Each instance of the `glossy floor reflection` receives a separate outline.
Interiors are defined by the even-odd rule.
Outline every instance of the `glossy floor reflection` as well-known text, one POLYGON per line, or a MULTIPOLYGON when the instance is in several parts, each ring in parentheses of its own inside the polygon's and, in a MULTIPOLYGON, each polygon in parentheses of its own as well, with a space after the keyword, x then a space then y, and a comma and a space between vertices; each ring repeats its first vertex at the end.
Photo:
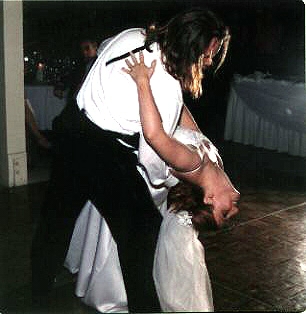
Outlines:
POLYGON ((241 213, 229 228, 210 236, 202 237, 206 247, 206 259, 213 283, 216 311, 225 312, 300 312, 306 309, 306 199, 306 195, 270 190, 250 190, 243 192, 242 200, 240 205, 241 213))
MULTIPOLYGON (((268 167, 257 168, 250 162, 247 170, 240 166, 241 158, 233 158, 239 148, 231 146, 224 157, 225 165, 232 165, 231 176, 239 185, 241 193, 240 214, 232 220, 230 224, 218 232, 202 234, 201 239, 206 247, 206 259, 212 282, 216 312, 301 312, 306 310, 306 192, 303 177, 277 171, 268 167)), ((34 312, 30 306, 30 267, 29 253, 33 231, 47 183, 42 182, 11 189, 0 189, 0 206, 1 210, 0 231, 0 250, 1 254, 0 277, 0 310, 1 314, 20 313, 96 313, 96 311, 84 305, 74 294, 74 278, 64 269, 57 279, 52 295, 49 311, 34 312)), ((244 146, 239 156, 246 154, 244 146)), ((288 158, 286 162, 293 162, 297 159, 288 158)), ((275 166, 275 159, 270 165, 275 166)))

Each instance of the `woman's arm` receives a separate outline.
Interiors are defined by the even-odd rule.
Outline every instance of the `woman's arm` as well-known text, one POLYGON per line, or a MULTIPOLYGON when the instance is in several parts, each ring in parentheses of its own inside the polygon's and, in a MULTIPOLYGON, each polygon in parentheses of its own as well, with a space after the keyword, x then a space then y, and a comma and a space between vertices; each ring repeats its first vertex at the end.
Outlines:
POLYGON ((154 72, 156 64, 154 60, 149 68, 144 63, 143 53, 140 53, 140 60, 139 62, 133 54, 130 55, 134 64, 133 64, 128 60, 125 61, 130 69, 122 69, 132 77, 136 84, 138 93, 140 116, 144 137, 149 144, 166 163, 173 168, 179 171, 189 171, 197 168, 202 162, 198 153, 194 150, 181 143, 168 135, 164 130, 161 117, 155 103, 150 84, 150 79, 154 72))
MULTIPOLYGON (((190 149, 185 145, 172 138, 164 131, 161 118, 155 103, 150 84, 150 79, 153 75, 156 64, 154 60, 149 68, 144 63, 144 58, 142 53, 140 53, 140 63, 132 53, 131 57, 134 64, 127 60, 126 61, 128 69, 123 68, 122 70, 130 75, 136 83, 137 87, 140 109, 140 117, 145 138, 158 155, 174 169, 173 174, 178 178, 192 182, 203 188, 205 195, 203 202, 214 206, 214 215, 218 224, 221 225, 224 219, 230 218, 238 212, 237 203, 239 197, 239 193, 234 187, 226 174, 217 164, 212 162, 205 156, 205 162, 202 162, 197 152, 190 149), (194 169, 198 169, 195 171, 190 171, 194 169)), ((198 129, 186 107, 181 118, 184 126, 195 127, 198 129)))
POLYGON ((34 116, 32 110, 29 105, 27 101, 28 100, 24 100, 25 110, 25 122, 27 126, 30 130, 36 139, 39 145, 45 148, 50 148, 51 145, 50 144, 48 140, 44 137, 40 131, 34 116))

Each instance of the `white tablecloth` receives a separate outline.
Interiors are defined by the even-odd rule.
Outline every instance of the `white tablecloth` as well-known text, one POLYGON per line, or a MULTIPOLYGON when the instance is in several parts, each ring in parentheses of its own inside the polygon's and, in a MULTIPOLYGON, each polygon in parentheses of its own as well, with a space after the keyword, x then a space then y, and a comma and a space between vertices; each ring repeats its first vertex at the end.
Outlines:
POLYGON ((34 86, 29 85, 25 86, 25 95, 30 101, 40 130, 52 130, 52 121, 63 109, 66 103, 66 98, 60 99, 53 95, 53 86, 42 85, 34 86))
POLYGON ((236 142, 286 153, 292 155, 306 157, 306 114, 305 85, 302 83, 297 83, 260 77, 243 77, 236 75, 231 87, 227 110, 224 139, 236 142))

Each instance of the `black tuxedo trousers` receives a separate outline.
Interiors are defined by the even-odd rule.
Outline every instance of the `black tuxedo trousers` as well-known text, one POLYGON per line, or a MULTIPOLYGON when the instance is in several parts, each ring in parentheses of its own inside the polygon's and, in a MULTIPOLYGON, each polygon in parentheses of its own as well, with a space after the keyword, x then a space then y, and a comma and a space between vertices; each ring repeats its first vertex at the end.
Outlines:
POLYGON ((79 113, 80 123, 80 128, 76 130, 57 132, 51 176, 34 237, 32 248, 32 278, 33 296, 46 295, 51 289, 56 274, 62 266, 67 253, 75 222, 87 200, 91 200, 106 220, 117 244, 119 256, 127 294, 129 310, 133 312, 154 312, 160 310, 152 276, 153 262, 157 238, 161 221, 161 217, 153 202, 147 187, 142 177, 136 169, 137 158, 130 148, 125 147, 116 140, 116 133, 105 131, 93 124, 83 113, 79 113))

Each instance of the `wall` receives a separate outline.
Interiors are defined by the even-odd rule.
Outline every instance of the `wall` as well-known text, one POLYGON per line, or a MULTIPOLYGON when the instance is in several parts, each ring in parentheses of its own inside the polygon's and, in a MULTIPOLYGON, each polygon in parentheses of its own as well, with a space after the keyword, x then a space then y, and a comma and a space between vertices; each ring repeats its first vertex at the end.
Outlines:
POLYGON ((0 4, 0 91, 0 184, 9 187, 27 184, 27 170, 26 153, 25 132, 23 70, 23 42, 22 19, 22 1, 2 1, 0 4))

